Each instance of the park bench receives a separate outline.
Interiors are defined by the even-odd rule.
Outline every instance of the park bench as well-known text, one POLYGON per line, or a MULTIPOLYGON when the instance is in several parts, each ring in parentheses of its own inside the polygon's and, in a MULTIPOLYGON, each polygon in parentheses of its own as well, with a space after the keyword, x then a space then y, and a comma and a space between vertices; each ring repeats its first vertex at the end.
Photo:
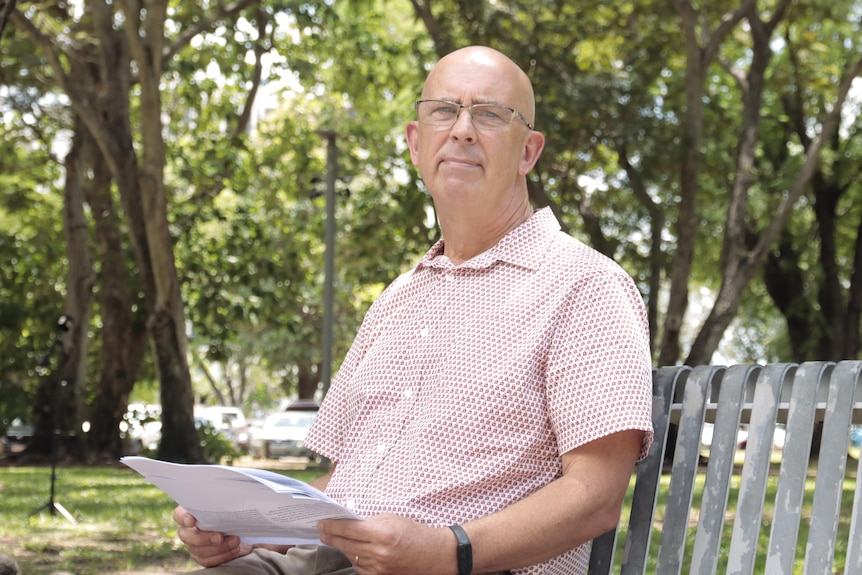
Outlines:
POLYGON ((854 424, 862 424, 862 361, 796 363, 792 364, 663 367, 654 371, 653 411, 655 439, 648 456, 637 465, 629 512, 618 528, 594 540, 589 575, 656 573, 660 575, 717 573, 719 554, 726 557, 726 574, 862 574, 862 482, 855 481, 851 511, 842 499, 845 474, 854 479, 859 473, 859 461, 848 457, 848 437, 854 424), (773 434, 780 427, 785 432, 780 462, 776 462, 773 434), (740 472, 738 430, 746 424, 748 433, 740 472), (706 423, 712 426, 711 445, 705 454, 700 439, 706 423), (838 540, 838 521, 849 522, 849 537, 838 540), (833 566, 837 544, 844 551, 844 566, 833 566), (805 482, 814 478, 813 499, 805 498, 805 482), (819 453, 811 457, 812 445, 819 435, 819 453))

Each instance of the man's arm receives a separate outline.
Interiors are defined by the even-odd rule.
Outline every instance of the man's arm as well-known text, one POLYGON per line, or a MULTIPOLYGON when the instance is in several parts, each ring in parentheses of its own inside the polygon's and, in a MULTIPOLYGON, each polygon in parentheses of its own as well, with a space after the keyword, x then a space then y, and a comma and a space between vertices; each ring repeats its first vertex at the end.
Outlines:
POLYGON ((630 430, 603 437, 568 452, 562 456, 563 476, 519 502, 500 512, 462 526, 472 541, 475 572, 490 572, 534 564, 550 558, 590 540, 615 527, 618 523, 621 507, 643 440, 643 431, 630 430))
POLYGON ((308 483, 320 491, 324 491, 326 487, 331 479, 337 465, 334 461, 326 474, 315 479, 308 483))
MULTIPOLYGON (((474 573, 501 571, 539 563, 590 540, 616 526, 622 503, 643 439, 643 431, 629 430, 603 437, 565 453, 562 457, 563 475, 528 497, 496 513, 463 525, 472 543, 474 573)), ((431 528, 393 515, 382 515, 361 521, 325 520, 318 525, 323 542, 339 548, 366 571, 378 574, 423 573, 430 575, 456 575, 457 571, 455 535, 448 529, 431 528), (428 570, 416 569, 421 565, 428 570)))

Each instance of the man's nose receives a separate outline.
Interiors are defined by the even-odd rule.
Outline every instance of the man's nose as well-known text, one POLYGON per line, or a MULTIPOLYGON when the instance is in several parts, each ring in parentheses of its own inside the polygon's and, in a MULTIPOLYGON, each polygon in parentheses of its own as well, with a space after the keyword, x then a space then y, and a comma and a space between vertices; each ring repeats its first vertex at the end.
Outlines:
POLYGON ((470 110, 466 107, 462 107, 459 111, 457 118, 451 128, 451 135, 455 138, 472 140, 475 135, 475 128, 470 110))

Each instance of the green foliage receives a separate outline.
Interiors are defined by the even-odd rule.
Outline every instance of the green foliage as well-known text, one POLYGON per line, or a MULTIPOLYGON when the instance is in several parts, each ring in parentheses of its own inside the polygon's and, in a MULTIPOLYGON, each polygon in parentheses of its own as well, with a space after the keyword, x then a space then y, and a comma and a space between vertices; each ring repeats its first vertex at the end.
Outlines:
MULTIPOLYGON (((0 429, 17 416, 29 421, 33 394, 38 380, 37 365, 48 349, 55 335, 56 322, 63 312, 63 293, 65 289, 65 260, 62 223, 56 216, 62 212, 62 195, 54 186, 60 176, 59 166, 40 143, 40 137, 53 137, 58 126, 50 124, 49 111, 43 108, 31 108, 31 97, 6 99, 11 106, 4 111, 4 121, 0 126, 0 200, 0 250, 4 263, 0 268, 0 398, 0 429), (33 122, 44 122, 47 126, 37 126, 33 122), (31 142, 21 146, 21 140, 31 142)), ((45 367, 50 369, 57 357, 54 353, 45 367)))
POLYGON ((224 462, 229 464, 235 458, 239 456, 239 453, 228 437, 227 437, 210 422, 206 421, 196 424, 197 432, 201 442, 205 458, 209 461, 216 463, 224 462))
MULTIPOLYGON (((196 102, 192 124, 174 123, 189 130, 168 143, 175 148, 167 182, 176 191, 176 221, 180 275, 185 280, 189 317, 195 327, 193 341, 206 360, 226 366, 240 358, 263 367, 281 385, 280 394, 289 394, 295 387, 294 372, 315 368, 319 362, 322 315, 324 202, 322 196, 327 169, 326 142, 317 131, 336 130, 339 153, 336 256, 336 358, 341 359, 371 298, 428 247, 435 231, 424 226, 429 199, 417 189, 406 158, 402 133, 421 79, 421 67, 404 59, 398 48, 419 34, 414 24, 390 21, 382 3, 367 7, 325 5, 291 14, 273 30, 272 39, 283 60, 273 59, 269 83, 262 87, 261 106, 270 110, 234 148, 222 145, 230 136, 231 125, 216 121, 236 106, 247 82, 240 68, 225 69, 218 85, 206 78, 184 83, 185 74, 173 73, 176 100, 166 97, 166 107, 175 111, 178 119, 189 115, 189 103, 196 102), (301 25, 299 37, 288 34, 294 20, 301 25), (398 250, 380 250, 381 245, 398 246, 398 250), (392 178, 399 171, 407 177, 392 178)), ((182 62, 215 61, 206 53, 223 43, 213 39, 193 48, 182 62)))
MULTIPOLYGON (((190 330, 192 362, 197 395, 213 395, 201 363, 225 399, 261 406, 295 392, 302 374, 316 374, 321 358, 326 149, 320 130, 335 131, 338 159, 334 358, 340 362, 368 305, 384 286, 418 259, 440 233, 429 217, 430 201, 405 149, 403 131, 424 77, 440 53, 471 43, 489 44, 511 55, 528 73, 537 89, 536 126, 547 136, 546 149, 531 180, 571 233, 617 260, 635 278, 645 297, 661 301, 675 249, 686 104, 686 62, 678 16, 668 2, 541 0, 407 2, 403 0, 348 2, 284 0, 250 5, 238 15, 225 16, 220 3, 172 2, 165 40, 172 51, 160 80, 171 230, 190 330), (259 63, 263 76, 249 125, 242 124, 259 63), (650 244, 656 214, 667 218, 654 251, 650 244), (428 8, 425 21, 415 15, 414 4, 428 8)), ((51 340, 66 290, 59 146, 73 125, 70 103, 51 86, 45 60, 20 27, 10 27, 4 40, 0 95, 0 251, 9 263, 0 272, 0 422, 28 413, 37 378, 33 368, 51 340)), ((744 361, 787 360, 800 352, 815 358, 836 329, 826 312, 828 301, 847 302, 862 211, 860 119, 851 111, 825 151, 813 186, 792 212, 783 246, 772 250, 777 269, 795 272, 802 278, 791 309, 808 323, 809 342, 793 342, 763 275, 754 278, 742 296, 732 341, 722 347, 723 354, 744 361)), ((857 6, 851 0, 795 2, 775 32, 760 114, 761 125, 746 214, 747 233, 753 243, 770 222, 804 162, 804 148, 819 129, 842 73, 860 52, 857 6)), ((737 26, 722 46, 703 83, 704 119, 698 171, 696 255, 689 279, 691 294, 706 294, 690 306, 686 332, 694 337, 712 296, 723 282, 721 249, 743 122, 741 77, 751 60, 750 26, 737 26)), ((89 15, 64 14, 61 9, 38 16, 48 31, 68 30, 70 46, 89 43, 89 15)), ((102 319, 97 296, 91 322, 89 382, 97 380, 102 319)), ((707 38, 729 6, 710 1, 697 5, 699 31, 707 38)), ((142 379, 152 386, 154 367, 146 357, 142 379)), ((129 95, 135 122, 140 120, 135 87, 129 95)), ((132 397, 155 397, 154 388, 134 391, 132 397)), ((136 311, 144 322, 146 311, 138 302, 136 311)))

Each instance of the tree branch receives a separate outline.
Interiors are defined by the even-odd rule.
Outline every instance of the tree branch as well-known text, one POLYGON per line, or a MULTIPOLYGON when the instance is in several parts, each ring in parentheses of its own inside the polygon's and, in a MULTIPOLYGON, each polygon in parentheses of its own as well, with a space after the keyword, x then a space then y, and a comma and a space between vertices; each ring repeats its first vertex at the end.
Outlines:
POLYGON ((820 160, 820 152, 825 141, 829 139, 839 124, 844 103, 854 80, 862 74, 862 58, 859 58, 842 79, 834 105, 824 120, 820 134, 813 138, 810 145, 806 151, 806 159, 796 180, 755 248, 749 255, 749 262, 761 262, 777 239, 790 216, 796 202, 806 189, 811 178, 820 160))
POLYGON ((196 36, 210 28, 213 22, 219 19, 234 15, 242 10, 259 2, 261 0, 241 0, 225 6, 220 5, 214 10, 206 12, 206 16, 199 19, 194 26, 189 27, 183 30, 169 45, 165 46, 161 56, 163 64, 167 62, 188 44, 196 36))
POLYGON ((0 0, 0 40, 2 40, 3 33, 10 16, 15 9, 17 0, 0 0))
POLYGON ((265 45, 267 36, 266 29, 269 21, 266 12, 262 6, 259 6, 257 11, 258 33, 258 37, 254 47, 255 63, 252 78, 252 85, 248 92, 243 109, 239 117, 232 140, 236 141, 239 136, 247 130, 251 117, 254 102, 262 80, 263 67, 262 64, 262 57, 269 50, 265 45))

